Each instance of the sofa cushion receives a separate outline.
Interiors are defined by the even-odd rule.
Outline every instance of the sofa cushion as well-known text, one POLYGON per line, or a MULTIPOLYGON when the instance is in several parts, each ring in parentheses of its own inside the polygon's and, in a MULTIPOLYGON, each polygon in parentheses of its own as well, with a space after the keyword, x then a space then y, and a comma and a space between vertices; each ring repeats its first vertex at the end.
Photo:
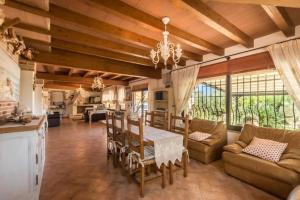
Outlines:
POLYGON ((239 154, 231 153, 227 151, 223 152, 223 159, 224 161, 241 168, 260 174, 267 177, 279 180, 292 185, 296 185, 300 183, 300 178, 299 174, 294 171, 281 167, 275 163, 258 158, 244 153, 239 154))
POLYGON ((194 132, 189 135, 189 139, 191 139, 197 141, 201 141, 206 139, 211 136, 211 134, 197 131, 194 132))
POLYGON ((256 138, 258 137, 253 137, 253 139, 249 145, 245 148, 244 147, 243 152, 256 156, 260 158, 274 162, 278 162, 280 159, 282 154, 286 148, 288 144, 286 143, 282 143, 271 140, 256 138))

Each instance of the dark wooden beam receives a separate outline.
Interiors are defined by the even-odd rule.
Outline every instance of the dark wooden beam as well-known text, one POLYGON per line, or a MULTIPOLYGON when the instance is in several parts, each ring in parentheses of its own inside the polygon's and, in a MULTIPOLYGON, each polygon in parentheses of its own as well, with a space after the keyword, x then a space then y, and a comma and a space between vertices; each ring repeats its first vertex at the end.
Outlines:
POLYGON ((138 64, 148 66, 153 66, 153 64, 150 59, 143 58, 125 54, 108 50, 102 49, 97 48, 84 45, 81 45, 74 43, 58 39, 53 38, 51 42, 51 46, 55 48, 66 50, 68 50, 74 52, 85 54, 112 59, 126 62, 138 64))
MULTIPOLYGON (((121 14, 136 20, 143 23, 151 26, 160 30, 164 30, 164 26, 161 21, 162 20, 151 15, 127 4, 119 0, 109 1, 105 1, 91 0, 95 3, 108 8, 121 14)), ((170 24, 168 26, 168 31, 178 39, 184 42, 189 45, 202 50, 205 51, 213 53, 217 55, 223 55, 225 50, 207 41, 189 33, 170 24)))
POLYGON ((38 8, 30 6, 26 4, 19 1, 11 0, 5 0, 5 2, 4 6, 5 6, 16 9, 39 16, 44 17, 50 17, 49 13, 48 12, 38 8))
POLYGON ((17 17, 18 18, 8 19, 6 18, 4 22, 0 28, 1 31, 3 31, 7 29, 20 23, 21 21, 21 19, 17 17))
POLYGON ((75 53, 67 51, 58 50, 53 48, 51 53, 45 52, 41 52, 35 56, 34 60, 40 63, 56 65, 64 66, 68 68, 76 68, 84 70, 100 71, 120 74, 129 75, 140 77, 159 78, 161 77, 161 70, 157 69, 155 70, 145 66, 127 63, 103 58, 75 53))
POLYGON ((199 19, 204 23, 224 35, 236 42, 243 45, 248 48, 253 47, 253 39, 246 34, 240 30, 234 25, 227 20, 222 16, 213 10, 208 6, 206 4, 199 0, 183 0, 177 2, 179 3, 175 4, 181 8, 187 9, 192 13, 199 19))
POLYGON ((55 70, 56 70, 54 66, 44 65, 46 66, 44 66, 48 73, 55 75, 53 74, 55 74, 55 70))
POLYGON ((85 78, 95 73, 93 72, 95 71, 87 71, 83 76, 83 78, 85 78))
POLYGON ((122 75, 116 75, 112 77, 109 79, 112 80, 122 77, 122 75))
POLYGON ((81 85, 81 89, 82 88, 87 91, 92 91, 92 88, 88 86, 84 85, 76 84, 70 84, 55 82, 48 82, 50 83, 45 83, 44 86, 45 89, 51 89, 56 90, 54 89, 67 90, 75 90, 79 88, 81 85))
MULTIPOLYGON (((47 73, 41 73, 39 72, 35 74, 37 78, 40 79, 51 81, 64 82, 71 83, 86 84, 90 84, 90 86, 93 82, 93 78, 86 78, 71 76, 59 75, 55 75, 47 73)), ((124 86, 128 85, 128 82, 124 81, 114 80, 107 79, 103 79, 103 83, 106 85, 124 85, 124 86)))
POLYGON ((149 57, 149 52, 143 49, 141 49, 129 46, 122 45, 114 42, 90 35, 75 31, 61 27, 55 25, 51 25, 51 34, 52 38, 64 40, 66 40, 77 43, 82 44, 92 44, 93 46, 110 50, 123 53, 130 55, 142 57, 147 58, 149 57))
POLYGON ((125 76, 127 77, 123 77, 121 80, 125 81, 126 80, 133 78, 129 76, 125 76))
POLYGON ((49 35, 50 37, 50 31, 46 29, 36 26, 34 26, 29 24, 21 23, 17 23, 19 24, 14 25, 14 27, 28 31, 30 31, 42 34, 49 35))
POLYGON ((274 6, 262 5, 262 7, 271 19, 276 25, 287 37, 294 36, 295 34, 295 27, 292 22, 285 9, 283 8, 276 7, 274 6))
POLYGON ((237 3, 248 4, 263 5, 278 6, 285 7, 289 7, 300 8, 300 1, 296 0, 212 0, 215 1, 230 3, 237 3))
POLYGON ((68 76, 72 76, 72 74, 73 74, 75 70, 71 68, 70 70, 69 68, 68 75, 68 76))

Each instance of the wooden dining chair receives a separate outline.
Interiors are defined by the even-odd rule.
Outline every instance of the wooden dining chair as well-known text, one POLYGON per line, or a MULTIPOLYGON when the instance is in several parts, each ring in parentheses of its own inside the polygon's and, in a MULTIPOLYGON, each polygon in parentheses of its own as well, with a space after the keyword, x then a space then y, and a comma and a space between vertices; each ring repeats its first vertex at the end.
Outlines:
POLYGON ((110 156, 114 157, 114 126, 114 116, 113 112, 106 112, 106 121, 107 137, 107 160, 109 160, 110 156))
POLYGON ((126 140, 127 138, 127 134, 125 128, 125 117, 124 113, 115 113, 113 118, 114 124, 115 135, 114 142, 115 142, 114 163, 117 166, 120 162, 123 169, 125 168, 126 160, 125 160, 128 148, 126 140))
MULTIPOLYGON (((130 183, 131 181, 131 177, 138 172, 140 173, 139 181, 140 183, 140 196, 144 198, 144 186, 146 181, 150 181, 145 179, 145 172, 147 167, 151 167, 154 165, 156 165, 155 160, 154 153, 154 149, 149 142, 145 142, 144 139, 144 130, 143 123, 142 119, 134 120, 130 119, 130 117, 127 118, 128 137, 129 153, 128 157, 129 161, 128 180, 130 183), (137 166, 134 170, 133 168, 133 164, 137 164, 138 168, 137 166), (141 145, 137 146, 136 147, 135 143, 139 143, 141 145)), ((165 166, 164 164, 160 169, 160 170, 162 174, 162 188, 166 187, 165 186, 165 175, 166 171, 165 166)))
POLYGON ((153 126, 153 112, 145 112, 145 125, 149 126, 153 126))
POLYGON ((168 130, 169 121, 168 120, 168 112, 158 111, 153 111, 152 117, 153 115, 152 125, 153 127, 165 130, 168 130))
MULTIPOLYGON (((176 161, 175 166, 182 168, 183 168, 183 173, 184 177, 187 177, 188 169, 187 170, 189 156, 188 155, 188 139, 189 123, 189 119, 188 115, 184 117, 181 117, 170 114, 170 131, 175 133, 183 135, 183 153, 181 162, 177 162, 176 161)), ((173 184, 173 176, 174 166, 170 161, 168 166, 169 170, 169 180, 170 184, 173 184)))

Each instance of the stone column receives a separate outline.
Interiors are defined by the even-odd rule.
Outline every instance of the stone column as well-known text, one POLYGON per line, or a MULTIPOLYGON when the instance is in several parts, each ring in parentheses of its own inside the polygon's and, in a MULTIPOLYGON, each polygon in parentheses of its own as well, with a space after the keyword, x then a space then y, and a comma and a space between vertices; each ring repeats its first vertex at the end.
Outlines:
POLYGON ((23 62, 21 63, 20 64, 21 71, 20 82, 20 97, 19 102, 20 106, 24 106, 29 109, 33 112, 34 108, 34 89, 33 91, 34 83, 34 77, 36 64, 33 62, 23 62))

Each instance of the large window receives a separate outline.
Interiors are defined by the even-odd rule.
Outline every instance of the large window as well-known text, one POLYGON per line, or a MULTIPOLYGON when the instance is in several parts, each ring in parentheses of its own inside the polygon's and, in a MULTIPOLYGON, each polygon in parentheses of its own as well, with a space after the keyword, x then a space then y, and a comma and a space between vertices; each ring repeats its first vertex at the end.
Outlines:
POLYGON ((191 98, 190 97, 189 105, 190 113, 194 118, 214 120, 220 121, 221 120, 225 121, 226 115, 226 111, 225 107, 226 103, 226 95, 225 91, 226 87, 226 76, 216 78, 212 79, 202 80, 202 82, 196 86, 191 98))
POLYGON ((296 108, 293 101, 286 91, 277 71, 273 70, 269 71, 261 71, 254 73, 232 75, 231 78, 231 125, 236 126, 241 126, 245 123, 252 123, 261 126, 278 128, 283 129, 299 129, 299 112, 296 108))
POLYGON ((225 121, 228 116, 229 128, 238 130, 246 123, 250 123, 266 127, 270 127, 293 130, 294 129, 300 129, 300 114, 286 90, 276 70, 268 70, 266 71, 259 71, 243 74, 230 75, 230 95, 226 96, 226 76, 218 77, 201 81, 195 88, 190 99, 189 104, 190 115, 196 118, 220 121, 221 120, 225 121), (226 102, 229 104, 230 111, 226 113, 226 102))

